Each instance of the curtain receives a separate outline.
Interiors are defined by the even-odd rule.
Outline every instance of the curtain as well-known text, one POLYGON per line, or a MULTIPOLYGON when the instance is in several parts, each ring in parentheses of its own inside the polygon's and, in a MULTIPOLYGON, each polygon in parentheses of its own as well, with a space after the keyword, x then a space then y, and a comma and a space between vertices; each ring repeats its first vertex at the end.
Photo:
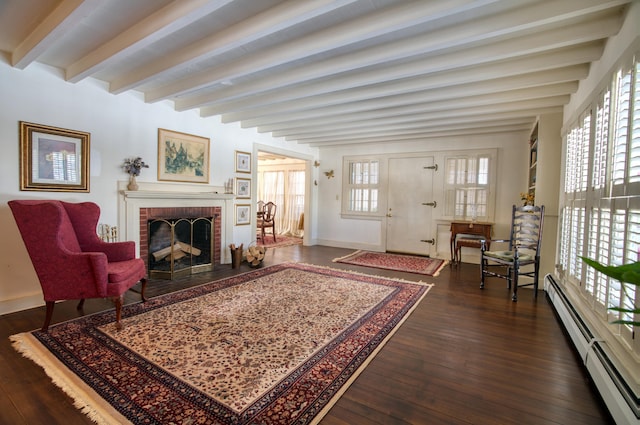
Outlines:
POLYGON ((258 201, 268 202, 272 201, 277 205, 276 215, 276 233, 289 236, 302 237, 303 233, 301 222, 304 209, 305 187, 305 172, 292 170, 281 170, 277 171, 266 171, 258 174, 258 201))

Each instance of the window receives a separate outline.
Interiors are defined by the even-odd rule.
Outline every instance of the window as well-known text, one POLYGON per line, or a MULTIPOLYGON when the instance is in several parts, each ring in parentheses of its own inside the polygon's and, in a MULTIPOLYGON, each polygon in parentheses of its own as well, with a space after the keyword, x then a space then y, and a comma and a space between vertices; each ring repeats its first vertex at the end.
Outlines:
POLYGON ((343 212, 348 214, 369 215, 379 215, 380 175, 380 161, 377 159, 353 159, 345 158, 344 168, 345 182, 344 186, 345 190, 343 197, 343 212))
POLYGON ((445 158, 445 215, 458 219, 487 221, 489 218, 490 168, 491 161, 489 155, 474 156, 470 155, 452 156, 445 158))
POLYGON ((631 308, 640 304, 640 293, 634 285, 621 283, 605 276, 589 267, 583 267, 581 256, 589 257, 607 265, 622 265, 640 260, 640 65, 635 58, 633 63, 616 71, 609 86, 599 94, 592 104, 569 129, 565 137, 566 149, 566 163, 559 250, 559 265, 563 285, 574 285, 583 295, 587 305, 610 333, 608 339, 619 341, 623 347, 636 355, 640 354, 640 344, 632 326, 610 324, 615 320, 639 320, 631 314, 617 312, 611 307, 631 308))

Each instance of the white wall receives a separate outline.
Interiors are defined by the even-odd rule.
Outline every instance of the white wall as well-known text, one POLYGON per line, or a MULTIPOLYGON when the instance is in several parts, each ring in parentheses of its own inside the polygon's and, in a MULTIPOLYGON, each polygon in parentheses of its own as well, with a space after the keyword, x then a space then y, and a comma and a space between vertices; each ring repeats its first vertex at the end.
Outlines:
MULTIPOLYGON (((134 92, 112 95, 104 83, 91 79, 76 84, 66 83, 60 70, 36 64, 31 65, 25 70, 13 69, 0 57, 0 145, 2 149, 0 173, 0 233, 4 236, 0 247, 0 314, 43 304, 41 291, 34 271, 6 201, 13 199, 59 199, 71 201, 91 201, 99 204, 102 212, 100 222, 117 226, 117 180, 127 180, 127 174, 120 168, 124 158, 139 155, 150 165, 150 169, 143 169, 139 181, 155 182, 157 178, 157 128, 163 128, 211 138, 210 183, 203 186, 203 191, 214 189, 210 186, 222 187, 226 180, 235 176, 234 150, 252 152, 253 144, 257 143, 316 157, 317 151, 247 129, 242 129, 239 124, 221 124, 218 117, 200 118, 196 111, 175 112, 170 101, 146 105, 141 94, 134 92), (91 164, 90 193, 23 192, 19 190, 19 120, 91 133, 91 164)), ((234 227, 233 241, 247 245, 253 240, 250 226, 234 227)))
MULTIPOLYGON (((320 148, 320 171, 318 195, 317 234, 317 241, 325 245, 345 247, 384 250, 383 234, 385 226, 384 218, 368 220, 341 218, 341 186, 343 174, 342 161, 344 156, 370 154, 390 156, 406 153, 427 154, 444 151, 498 148, 496 208, 494 235, 498 237, 508 237, 511 215, 511 205, 521 202, 519 193, 527 191, 528 149, 529 131, 524 132, 431 139, 412 143, 356 145, 349 147, 332 147, 320 148), (327 179, 324 175, 324 171, 334 170, 335 178, 327 179)), ((448 250, 439 249, 438 256, 449 259, 448 250)), ((441 210, 435 209, 433 217, 436 221, 441 210)), ((437 173, 443 173, 442 163, 437 173)), ((434 187, 434 194, 438 193, 438 188, 434 187)), ((448 241, 444 245, 448 248, 448 241)))

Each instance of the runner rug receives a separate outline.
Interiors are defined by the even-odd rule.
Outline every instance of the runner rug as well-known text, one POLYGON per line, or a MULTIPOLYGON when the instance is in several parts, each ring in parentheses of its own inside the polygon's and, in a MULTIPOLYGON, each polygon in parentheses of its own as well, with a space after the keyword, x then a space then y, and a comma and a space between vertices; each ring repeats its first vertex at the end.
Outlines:
POLYGON ((370 267, 390 270, 413 273, 431 276, 437 276, 442 268, 447 264, 447 260, 437 259, 433 259, 428 257, 365 251, 360 250, 343 257, 332 260, 336 262, 360 266, 370 267))
POLYGON ((115 314, 112 310, 50 326, 48 333, 33 331, 11 336, 14 348, 43 367, 52 380, 75 400, 75 404, 97 423, 172 424, 307 424, 319 421, 427 293, 431 285, 384 278, 302 264, 291 263, 268 267, 123 307, 123 330, 115 330, 115 314))
POLYGON ((257 245, 264 246, 268 248, 272 248, 288 246, 300 244, 303 242, 302 238, 281 235, 277 235, 275 242, 273 235, 269 234, 265 236, 264 241, 260 240, 257 241, 257 245))

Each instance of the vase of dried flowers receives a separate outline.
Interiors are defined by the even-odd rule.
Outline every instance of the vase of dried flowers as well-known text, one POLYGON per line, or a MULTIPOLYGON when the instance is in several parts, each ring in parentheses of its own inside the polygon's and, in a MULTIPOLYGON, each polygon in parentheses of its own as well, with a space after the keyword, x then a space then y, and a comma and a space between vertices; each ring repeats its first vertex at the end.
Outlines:
POLYGON ((130 191, 136 191, 139 189, 139 185, 137 184, 136 177, 135 175, 131 174, 129 178, 129 184, 128 182, 127 189, 130 191))
POLYGON ((129 175, 129 182, 127 188, 128 190, 133 191, 138 190, 139 186, 137 183, 136 178, 140 173, 142 168, 149 168, 149 166, 143 161, 141 157, 137 157, 135 158, 129 158, 125 159, 122 167, 129 175))

